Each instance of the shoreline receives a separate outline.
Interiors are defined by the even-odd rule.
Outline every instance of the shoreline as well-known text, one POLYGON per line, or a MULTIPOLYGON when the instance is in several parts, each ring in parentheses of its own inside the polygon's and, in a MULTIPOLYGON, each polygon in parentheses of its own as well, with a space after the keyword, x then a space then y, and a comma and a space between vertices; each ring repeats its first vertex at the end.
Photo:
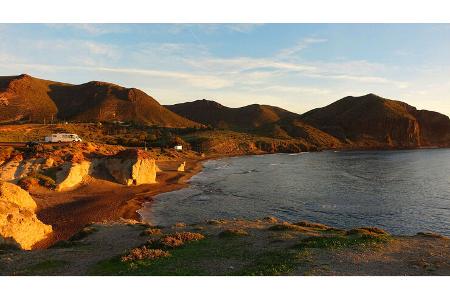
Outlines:
POLYGON ((49 238, 37 244, 36 249, 46 248, 61 240, 67 240, 86 226, 93 223, 102 223, 124 219, 142 222, 142 216, 138 211, 144 207, 144 203, 152 203, 157 195, 182 189, 188 187, 188 180, 202 171, 204 162, 212 160, 234 157, 274 154, 279 153, 236 153, 227 155, 212 155, 203 157, 156 162, 162 171, 157 173, 157 183, 130 187, 98 179, 89 178, 84 184, 72 191, 62 192, 49 191, 43 188, 30 191, 38 206, 37 216, 45 224, 52 225, 54 232, 49 238), (186 160, 186 172, 175 171, 178 164, 186 160))
POLYGON ((158 163, 163 167, 157 175, 157 183, 129 187, 103 180, 88 178, 84 184, 74 190, 63 192, 50 191, 43 188, 33 189, 30 193, 38 206, 37 214, 39 219, 46 224, 52 225, 53 229, 51 236, 35 245, 35 249, 47 248, 61 240, 67 240, 86 226, 93 223, 101 223, 123 219, 130 219, 141 223, 142 218, 138 211, 142 208, 144 203, 151 203, 156 195, 177 190, 187 187, 187 181, 193 176, 202 171, 204 161, 212 159, 222 158, 225 156, 214 156, 196 159, 186 159, 186 172, 180 172, 172 170, 180 161, 162 161, 158 163))

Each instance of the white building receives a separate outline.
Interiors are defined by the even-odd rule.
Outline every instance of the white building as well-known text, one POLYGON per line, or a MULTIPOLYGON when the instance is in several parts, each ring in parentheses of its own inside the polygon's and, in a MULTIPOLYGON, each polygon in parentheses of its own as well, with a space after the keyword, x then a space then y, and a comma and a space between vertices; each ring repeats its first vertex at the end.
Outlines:
POLYGON ((174 149, 178 151, 182 151, 182 145, 178 145, 174 146, 174 149))

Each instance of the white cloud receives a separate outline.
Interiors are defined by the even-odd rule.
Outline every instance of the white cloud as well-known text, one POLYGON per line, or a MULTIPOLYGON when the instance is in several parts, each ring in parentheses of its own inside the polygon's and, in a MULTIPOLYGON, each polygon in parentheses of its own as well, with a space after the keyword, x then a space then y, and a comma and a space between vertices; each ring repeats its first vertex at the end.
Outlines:
POLYGON ((276 56, 282 58, 286 58, 298 53, 299 52, 310 46, 314 44, 323 43, 327 42, 327 39, 319 38, 308 37, 303 39, 295 44, 294 46, 280 50, 276 56))
POLYGON ((44 24, 47 26, 54 29, 59 29, 63 30, 68 28, 85 33, 89 35, 97 36, 100 35, 114 33, 122 33, 127 31, 126 26, 118 24, 107 24, 85 23, 71 23, 67 24, 44 24))

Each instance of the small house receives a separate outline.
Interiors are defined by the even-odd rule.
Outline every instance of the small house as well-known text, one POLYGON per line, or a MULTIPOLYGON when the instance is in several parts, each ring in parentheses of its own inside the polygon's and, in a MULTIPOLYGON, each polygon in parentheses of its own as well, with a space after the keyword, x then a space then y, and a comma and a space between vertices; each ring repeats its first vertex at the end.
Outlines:
POLYGON ((174 149, 178 151, 182 151, 182 145, 178 145, 174 146, 174 149))

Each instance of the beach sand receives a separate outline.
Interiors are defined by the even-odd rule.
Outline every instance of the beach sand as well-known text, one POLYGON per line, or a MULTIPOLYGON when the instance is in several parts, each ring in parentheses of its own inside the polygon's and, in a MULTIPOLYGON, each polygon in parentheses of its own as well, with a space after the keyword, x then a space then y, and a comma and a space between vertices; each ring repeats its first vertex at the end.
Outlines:
POLYGON ((157 161, 158 167, 162 170, 157 175, 157 183, 129 187, 99 179, 87 178, 83 185, 71 191, 57 192, 42 188, 36 188, 30 191, 38 206, 37 216, 42 222, 52 225, 53 233, 49 238, 37 244, 35 248, 45 248, 60 240, 66 240, 79 231, 88 224, 95 222, 104 222, 118 220, 122 218, 140 221, 140 216, 137 211, 141 208, 143 203, 151 201, 155 195, 179 189, 186 187, 188 179, 202 170, 202 162, 206 159, 186 160, 186 167, 185 172, 177 172, 176 167, 183 161, 157 161))

